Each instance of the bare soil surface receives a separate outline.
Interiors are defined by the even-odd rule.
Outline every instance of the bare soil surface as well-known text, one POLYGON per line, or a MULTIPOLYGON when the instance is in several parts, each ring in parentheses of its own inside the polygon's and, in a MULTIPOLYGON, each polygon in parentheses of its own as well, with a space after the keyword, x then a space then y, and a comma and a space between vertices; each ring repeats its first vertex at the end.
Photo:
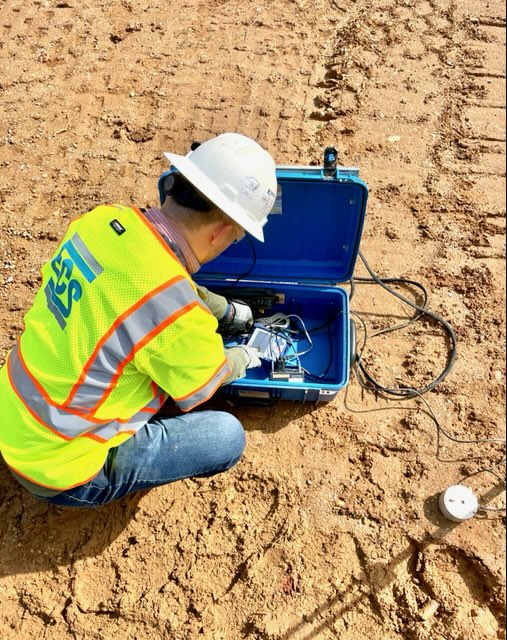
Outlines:
MULTIPOLYGON (((397 0, 311 1, 162 0, 0 0, 0 365, 17 338, 39 282, 40 265, 52 255, 70 219, 105 201, 143 206, 157 203, 156 179, 166 167, 162 151, 186 152, 192 140, 202 140, 225 131, 240 131, 260 140, 281 164, 319 164, 326 145, 338 146, 341 164, 358 166, 371 191, 361 250, 381 276, 404 276, 423 282, 430 291, 430 307, 450 321, 459 336, 458 361, 449 378, 426 398, 448 432, 464 439, 499 438, 505 430, 505 22, 501 1, 397 0)), ((391 402, 362 391, 354 375, 349 385, 332 404, 316 406, 282 402, 274 408, 233 408, 249 432, 246 458, 230 473, 211 480, 186 481, 145 493, 92 512, 71 512, 42 504, 18 487, 2 463, 0 470, 0 635, 7 639, 78 639, 349 640, 476 640, 504 638, 504 518, 491 511, 458 526, 444 520, 438 509, 438 496, 446 487, 503 459, 501 445, 462 445, 443 438, 438 453, 436 426, 421 401, 391 402)), ((384 385, 425 386, 446 363, 448 341, 434 322, 422 321, 403 331, 370 340, 363 360, 384 385)), ((351 303, 373 331, 409 317, 410 311, 376 286, 359 285, 351 303)), ((503 486, 489 473, 467 481, 489 507, 506 506, 503 486)))

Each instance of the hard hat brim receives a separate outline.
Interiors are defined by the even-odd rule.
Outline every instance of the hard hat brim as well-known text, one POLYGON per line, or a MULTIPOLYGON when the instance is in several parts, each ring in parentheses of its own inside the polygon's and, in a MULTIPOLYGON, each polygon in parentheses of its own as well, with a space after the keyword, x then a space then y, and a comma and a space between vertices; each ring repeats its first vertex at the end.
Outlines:
POLYGON ((229 217, 243 228, 260 242, 264 242, 263 224, 253 221, 243 208, 227 199, 219 189, 188 157, 166 152, 163 154, 169 161, 179 172, 207 198, 229 217))

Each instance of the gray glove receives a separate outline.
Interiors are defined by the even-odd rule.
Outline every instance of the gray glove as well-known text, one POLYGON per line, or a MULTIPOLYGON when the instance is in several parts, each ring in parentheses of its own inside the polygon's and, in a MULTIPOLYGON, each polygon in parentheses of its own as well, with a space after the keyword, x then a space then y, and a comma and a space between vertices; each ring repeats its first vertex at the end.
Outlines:
POLYGON ((243 378, 247 375, 247 369, 259 367, 261 363, 259 356, 259 352, 254 348, 249 347, 245 345, 241 345, 233 347, 227 348, 224 350, 231 369, 231 373, 222 384, 230 384, 238 379, 243 378))
POLYGON ((246 368, 248 369, 261 367, 262 363, 260 356, 260 351, 256 348, 244 345, 240 345, 237 348, 241 349, 245 353, 247 360, 246 368))

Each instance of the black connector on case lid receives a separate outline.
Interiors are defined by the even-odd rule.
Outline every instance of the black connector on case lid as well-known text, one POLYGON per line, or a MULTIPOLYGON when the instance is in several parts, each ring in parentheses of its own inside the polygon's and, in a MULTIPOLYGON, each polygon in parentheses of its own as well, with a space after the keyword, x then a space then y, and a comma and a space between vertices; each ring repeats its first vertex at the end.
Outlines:
POLYGON ((337 171, 337 167, 338 153, 336 148, 332 147, 326 147, 324 154, 324 175, 328 177, 332 177, 336 176, 337 171))

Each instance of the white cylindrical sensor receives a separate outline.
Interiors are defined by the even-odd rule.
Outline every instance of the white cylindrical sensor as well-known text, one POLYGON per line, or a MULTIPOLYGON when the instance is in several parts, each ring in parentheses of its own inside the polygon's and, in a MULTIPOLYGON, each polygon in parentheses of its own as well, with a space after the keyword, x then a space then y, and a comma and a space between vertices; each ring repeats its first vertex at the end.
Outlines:
POLYGON ((462 522, 472 518, 478 513, 479 505, 477 498, 474 493, 470 488, 463 485, 453 485, 441 494, 439 501, 440 510, 446 518, 454 522, 462 522))

